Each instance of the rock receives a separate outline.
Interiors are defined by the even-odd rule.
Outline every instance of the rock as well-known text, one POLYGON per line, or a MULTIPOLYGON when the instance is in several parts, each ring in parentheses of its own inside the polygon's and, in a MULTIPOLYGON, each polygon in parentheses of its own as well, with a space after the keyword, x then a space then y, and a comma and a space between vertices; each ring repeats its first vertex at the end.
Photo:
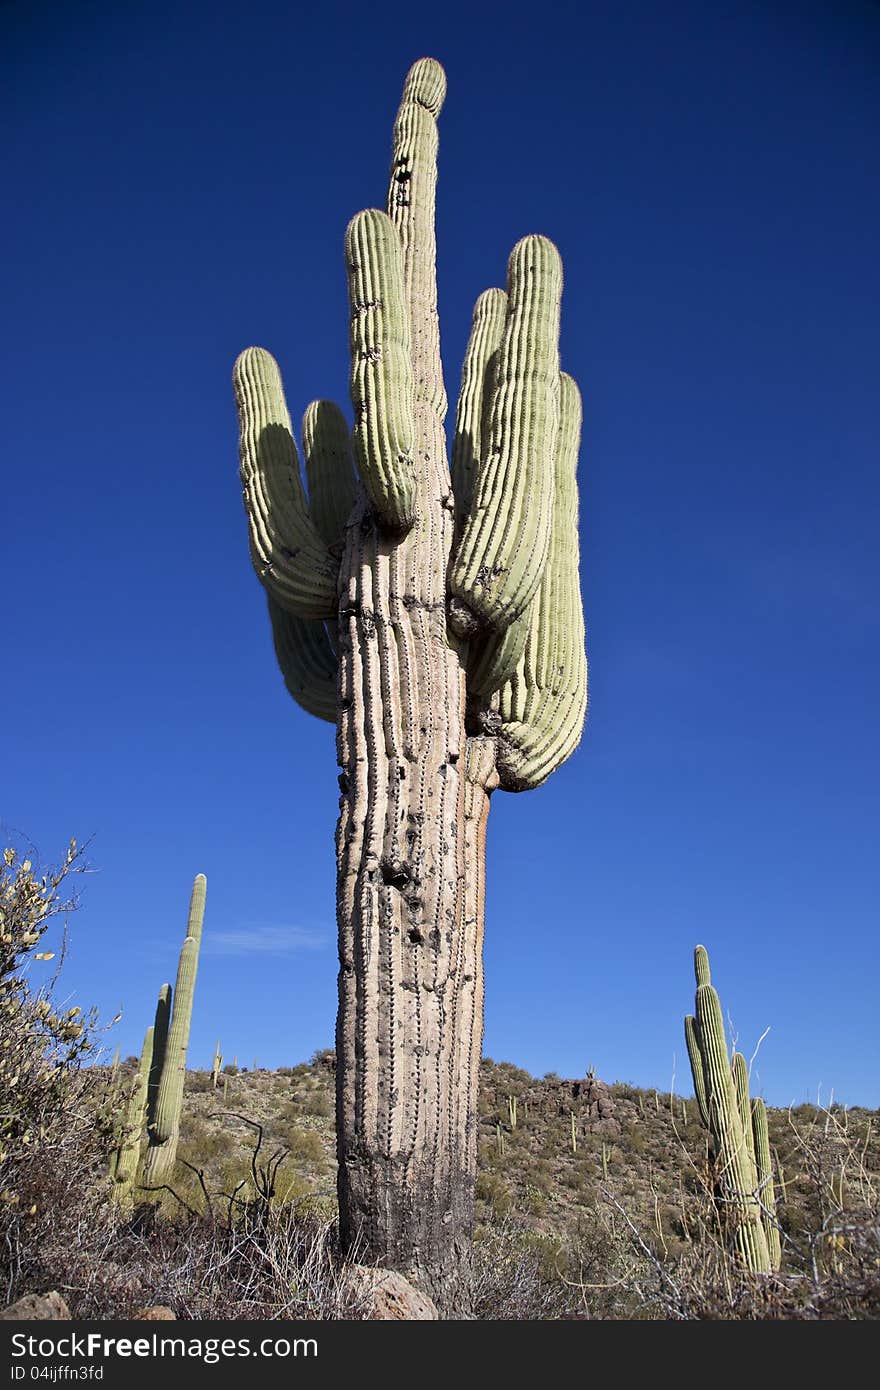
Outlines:
POLYGON ((359 1300, 363 1299, 365 1311, 371 1320, 439 1320, 439 1315, 436 1307, 430 1298, 419 1290, 397 1271, 357 1265, 348 1267, 346 1275, 351 1290, 359 1300))
POLYGON ((140 1310, 134 1314, 134 1320, 176 1320, 176 1316, 171 1309, 164 1305, 156 1305, 140 1310))
POLYGON ((0 1313, 0 1320, 72 1320, 72 1315, 65 1301, 57 1291, 51 1291, 43 1295, 33 1294, 25 1295, 0 1313))

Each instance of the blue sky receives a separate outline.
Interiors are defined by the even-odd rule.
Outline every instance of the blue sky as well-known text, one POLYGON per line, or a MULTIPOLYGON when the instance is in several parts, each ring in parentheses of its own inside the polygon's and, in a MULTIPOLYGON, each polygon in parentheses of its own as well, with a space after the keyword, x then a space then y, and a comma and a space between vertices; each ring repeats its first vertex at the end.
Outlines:
POLYGON ((193 875, 208 875, 207 915, 189 1057, 208 1066, 216 1038, 245 1065, 294 1063, 333 1041, 336 987, 333 833, 338 806, 333 732, 290 702, 275 665, 262 597, 248 559, 229 372, 240 348, 258 342, 279 357, 294 418, 322 394, 347 405, 347 311, 341 240, 351 215, 383 201, 392 124, 406 68, 425 53, 445 64, 449 90, 441 121, 438 279, 446 386, 454 402, 474 298, 503 277, 510 246, 528 231, 553 237, 565 261, 561 360, 582 386, 581 535, 592 705, 583 745, 539 792, 494 798, 489 824, 485 1055, 529 1068, 690 1091, 681 1020, 693 1006, 692 946, 706 944, 723 1003, 748 1056, 767 1027, 752 1077, 772 1105, 817 1098, 878 1106, 878 892, 880 605, 877 342, 880 212, 880 5, 865 3, 604 3, 443 7, 197 3, 18 3, 0 6, 8 212, 2 227, 4 444, 2 828, 27 835, 50 862, 72 836, 92 842, 62 984, 74 1001, 124 1013, 109 1042, 137 1051, 161 982, 173 980, 193 875))

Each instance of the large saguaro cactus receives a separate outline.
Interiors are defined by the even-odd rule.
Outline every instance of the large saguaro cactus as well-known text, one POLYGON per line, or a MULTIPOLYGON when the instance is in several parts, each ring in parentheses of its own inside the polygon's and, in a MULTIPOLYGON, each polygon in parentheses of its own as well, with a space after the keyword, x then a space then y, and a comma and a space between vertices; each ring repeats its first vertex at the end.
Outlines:
POLYGON ((338 1191, 343 1242, 417 1280, 446 1312, 466 1309, 476 1160, 476 1091, 482 1034, 484 853, 489 797, 495 788, 518 792, 538 786, 576 748, 586 713, 586 665, 579 581, 576 472, 582 408, 577 387, 559 368, 560 257, 546 237, 526 236, 510 255, 506 289, 492 288, 478 298, 465 358, 450 472, 444 430, 446 403, 439 348, 434 221, 438 116, 447 88, 443 68, 427 57, 410 68, 396 121, 386 210, 355 215, 344 238, 350 302, 352 438, 337 407, 322 401, 308 406, 303 426, 307 498, 276 361, 262 348, 247 348, 234 365, 242 479, 253 563, 267 593, 275 650, 287 688, 305 710, 336 723, 341 795, 338 829, 339 1010, 337 1024, 338 1191))

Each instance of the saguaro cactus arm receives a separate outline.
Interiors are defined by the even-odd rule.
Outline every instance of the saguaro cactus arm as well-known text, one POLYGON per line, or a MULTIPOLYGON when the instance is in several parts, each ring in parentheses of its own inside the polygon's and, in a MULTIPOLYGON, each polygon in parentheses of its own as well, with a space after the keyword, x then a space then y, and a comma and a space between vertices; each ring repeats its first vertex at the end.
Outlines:
POLYGON ((500 689, 498 704, 500 719, 497 762, 502 788, 512 791, 526 790, 541 784, 574 751, 581 738, 587 708, 587 672, 584 625, 579 576, 578 505, 576 471, 581 423, 581 407, 578 389, 571 377, 561 374, 560 419, 555 454, 555 500, 550 551, 538 591, 527 614, 528 627, 523 653, 513 674, 500 689))
POLYGON ((488 449, 489 418, 498 356, 507 316, 507 295, 503 290, 490 287, 479 296, 474 307, 472 326, 463 363, 461 388, 458 400, 451 471, 459 532, 469 519, 474 484, 480 470, 482 460, 488 449))
POLYGON ((267 593, 268 608, 276 657, 288 692, 305 711, 331 723, 336 723, 338 662, 325 625, 320 619, 302 618, 285 610, 267 593))
POLYGON ((699 1044, 696 1033, 696 1019, 690 1015, 684 1020, 686 1045, 692 1072, 697 1103, 701 1121, 706 1129, 710 1129, 710 1123, 705 1078, 699 1044))
POLYGON ((780 1229, 776 1214, 776 1201, 766 1108, 763 1100, 759 1097, 751 1101, 751 1124, 754 1140, 759 1199, 772 1270, 778 1270, 781 1265, 782 1254, 780 1229))
POLYGON ((252 346, 241 353, 234 366, 233 381, 240 421, 240 472, 249 524, 252 561, 268 592, 280 606, 302 617, 332 617, 336 612, 338 563, 333 560, 309 513, 301 481, 298 457, 277 363, 266 350, 252 346))
POLYGON ((508 263, 506 323, 497 356, 484 457, 480 461, 470 507, 450 577, 450 619, 464 637, 483 627, 501 631, 525 610, 542 578, 550 542, 554 499, 554 458, 559 416, 559 332, 562 273, 561 261, 555 245, 542 236, 528 236, 515 245, 508 263))
POLYGON ((344 530, 356 499, 356 486, 348 425, 339 407, 327 400, 316 400, 307 407, 302 421, 302 440, 309 494, 309 510, 315 526, 331 554, 340 555, 344 538, 344 530))
POLYGON ((137 1073, 131 1091, 125 1115, 124 1131, 111 1169, 114 1182, 114 1199, 120 1206, 128 1206, 132 1198, 132 1190, 139 1163, 141 1141, 145 1126, 149 1077, 153 1054, 154 1027, 150 1026, 146 1031, 137 1073))
POLYGON ((358 214, 348 226, 345 247, 351 310, 351 396, 355 414, 354 446, 357 469, 375 513, 385 527, 403 533, 414 523, 416 508, 416 482, 414 452, 413 388, 409 317, 405 298, 403 257, 400 242, 391 219, 374 208, 358 214))
POLYGON ((153 1042, 148 1087, 146 1120, 148 1128, 153 1125, 161 1077, 166 1055, 167 1039, 171 1016, 172 988, 169 982, 161 986, 158 997, 153 1026, 153 1042))

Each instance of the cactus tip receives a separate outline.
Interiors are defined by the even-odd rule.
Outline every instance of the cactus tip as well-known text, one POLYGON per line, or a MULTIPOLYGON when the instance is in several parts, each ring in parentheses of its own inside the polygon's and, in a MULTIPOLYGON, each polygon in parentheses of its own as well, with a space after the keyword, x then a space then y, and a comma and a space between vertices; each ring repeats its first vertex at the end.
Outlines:
POLYGON ((707 985, 711 983, 711 979, 708 955, 704 946, 698 944, 695 949, 694 958, 696 981, 698 986, 707 985))
POLYGON ((435 117, 440 113, 446 94, 446 76, 444 70, 438 61, 428 56, 416 61, 409 70, 404 86, 403 99, 411 101, 423 106, 435 117))

